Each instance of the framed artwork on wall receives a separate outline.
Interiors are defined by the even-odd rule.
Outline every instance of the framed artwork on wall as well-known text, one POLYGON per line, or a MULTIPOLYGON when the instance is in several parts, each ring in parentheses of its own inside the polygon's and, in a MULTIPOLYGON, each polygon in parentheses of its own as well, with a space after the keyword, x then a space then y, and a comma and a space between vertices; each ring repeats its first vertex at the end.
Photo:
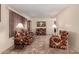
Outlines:
POLYGON ((46 27, 46 22, 44 21, 38 21, 37 23, 37 27, 46 27))
POLYGON ((1 3, 0 5, 0 23, 1 21, 1 3))

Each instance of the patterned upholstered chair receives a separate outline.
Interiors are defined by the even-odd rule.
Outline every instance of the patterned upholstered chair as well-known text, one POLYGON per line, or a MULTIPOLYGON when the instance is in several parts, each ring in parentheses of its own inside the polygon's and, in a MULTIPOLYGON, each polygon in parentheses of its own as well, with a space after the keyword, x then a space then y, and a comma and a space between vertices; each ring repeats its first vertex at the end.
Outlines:
POLYGON ((15 31, 15 37, 14 42, 15 48, 23 48, 23 47, 32 43, 34 38, 33 37, 34 33, 33 35, 33 32, 30 32, 22 30, 20 31, 15 31))
POLYGON ((50 47, 55 48, 63 49, 67 49, 68 41, 68 32, 66 31, 60 31, 60 35, 59 33, 60 37, 58 35, 54 35, 50 38, 49 45, 50 47))

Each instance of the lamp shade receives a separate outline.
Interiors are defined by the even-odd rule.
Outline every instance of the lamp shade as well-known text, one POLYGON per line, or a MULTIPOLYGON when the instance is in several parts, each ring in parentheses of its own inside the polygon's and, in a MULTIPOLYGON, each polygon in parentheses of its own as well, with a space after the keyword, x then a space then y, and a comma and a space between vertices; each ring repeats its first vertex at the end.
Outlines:
POLYGON ((55 24, 51 27, 56 28, 57 28, 57 26, 55 24))
POLYGON ((22 23, 18 23, 18 26, 17 24, 16 28, 23 29, 24 27, 22 23))

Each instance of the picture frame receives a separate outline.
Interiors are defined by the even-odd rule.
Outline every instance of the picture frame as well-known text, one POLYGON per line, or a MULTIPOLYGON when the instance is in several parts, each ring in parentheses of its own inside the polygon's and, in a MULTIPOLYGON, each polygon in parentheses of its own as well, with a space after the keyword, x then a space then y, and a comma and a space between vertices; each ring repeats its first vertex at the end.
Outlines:
POLYGON ((0 23, 1 21, 1 3, 0 5, 0 23))
POLYGON ((38 21, 37 23, 37 27, 46 27, 46 22, 44 21, 38 21))

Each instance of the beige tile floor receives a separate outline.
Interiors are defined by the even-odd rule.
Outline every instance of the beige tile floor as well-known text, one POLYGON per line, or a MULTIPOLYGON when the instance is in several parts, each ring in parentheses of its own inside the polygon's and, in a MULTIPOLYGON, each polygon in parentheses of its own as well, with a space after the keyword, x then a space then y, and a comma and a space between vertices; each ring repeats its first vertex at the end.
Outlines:
POLYGON ((3 52, 3 54, 76 54, 74 53, 78 54, 78 52, 76 52, 73 50, 69 48, 68 50, 64 50, 51 48, 49 46, 49 39, 51 36, 52 35, 47 35, 45 36, 35 36, 35 38, 32 44, 27 46, 23 49, 19 50, 17 49, 11 48, 3 52))

